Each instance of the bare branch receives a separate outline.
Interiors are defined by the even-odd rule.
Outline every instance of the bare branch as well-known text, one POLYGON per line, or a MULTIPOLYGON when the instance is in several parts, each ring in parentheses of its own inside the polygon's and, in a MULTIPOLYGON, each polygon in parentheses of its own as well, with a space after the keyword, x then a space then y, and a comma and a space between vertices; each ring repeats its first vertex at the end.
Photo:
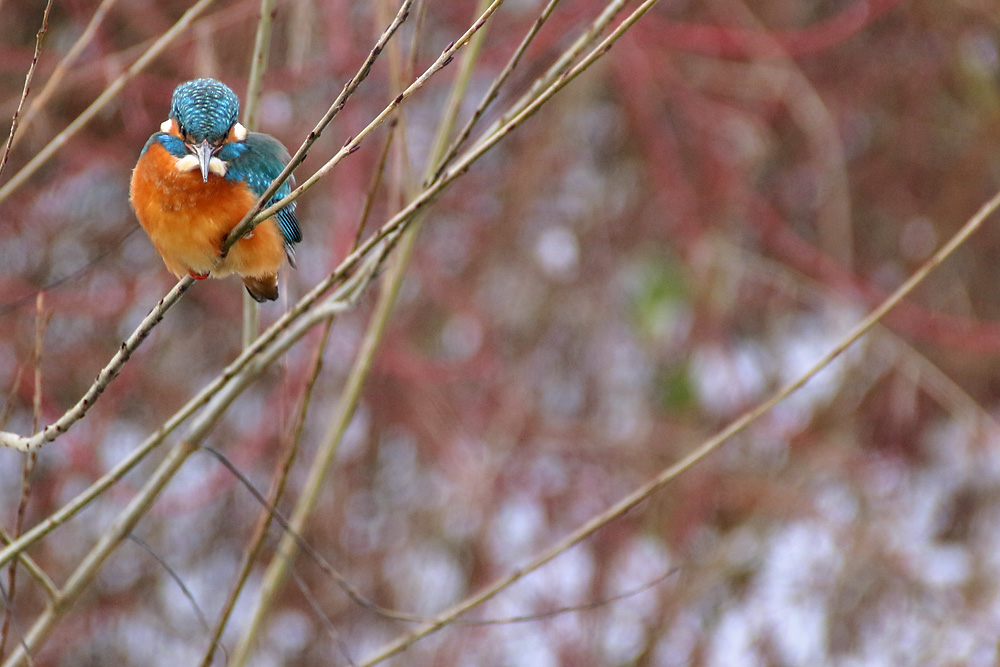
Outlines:
POLYGON ((155 325, 161 321, 167 310, 174 305, 193 282, 192 278, 186 277, 180 281, 162 298, 121 346, 109 362, 100 372, 96 380, 76 405, 61 416, 57 421, 31 436, 25 437, 12 433, 0 431, 0 446, 13 448, 22 451, 32 451, 49 442, 54 440, 85 416, 88 411, 150 332, 155 325))
POLYGON ((129 535, 137 523, 149 510, 161 492, 191 454, 198 450, 200 443, 211 430, 231 404, 254 379, 282 355, 315 325, 352 307, 374 274, 379 262, 384 259, 384 254, 374 254, 367 260, 365 271, 360 271, 323 302, 314 308, 271 346, 253 358, 244 370, 234 376, 213 398, 206 410, 193 421, 186 438, 172 449, 147 482, 85 557, 67 581, 59 595, 36 620, 26 635, 24 641, 5 663, 5 667, 20 665, 29 660, 30 653, 38 650, 61 620, 92 582, 105 561, 129 535))
POLYGON ((124 88, 125 84, 146 67, 154 59, 202 13, 215 0, 199 0, 166 32, 158 39, 88 107, 78 117, 43 148, 5 184, 0 189, 0 201, 4 200, 19 187, 59 150, 64 144, 91 120, 124 88))
POLYGON ((454 625, 470 626, 499 625, 532 622, 547 618, 594 609, 636 596, 655 587, 678 572, 680 568, 672 568, 659 576, 636 587, 608 597, 576 605, 562 607, 548 611, 525 615, 502 618, 475 620, 457 620, 454 625))
MULTIPOLYGON (((422 87, 435 74, 449 64, 456 54, 483 26, 496 9, 502 4, 504 0, 495 0, 458 40, 449 45, 431 65, 401 93, 388 104, 378 116, 349 141, 325 164, 281 201, 262 210, 253 217, 253 226, 272 216, 289 202, 293 201, 310 188, 344 158, 359 148, 361 142, 387 119, 401 103, 422 87)), ((246 218, 229 236, 238 238, 253 228, 246 218)), ((271 185, 275 191, 287 175, 283 172, 271 185)), ((266 201, 272 193, 270 187, 261 200, 266 201)))
POLYGON ((44 9, 41 26, 36 35, 36 42, 32 60, 27 73, 18 105, 12 117, 11 127, 4 151, 0 159, 0 173, 1 175, 7 163, 12 145, 18 128, 21 111, 29 92, 32 81, 39 57, 42 42, 47 30, 49 14, 53 0, 48 0, 44 9))
POLYGON ((435 178, 440 176, 441 172, 454 157, 470 135, 475 125, 479 121, 489 105, 494 101, 498 94, 500 89, 507 80, 521 59, 523 55, 551 14, 560 0, 549 0, 503 69, 494 80, 466 124, 456 137, 445 153, 435 174, 435 178))
MULTIPOLYGON (((37 430, 41 422, 42 386, 42 363, 44 334, 51 317, 46 314, 44 302, 44 292, 39 292, 36 298, 36 312, 35 335, 33 361, 34 371, 33 416, 33 429, 37 430)), ((31 493, 31 478, 37 459, 37 452, 29 452, 22 462, 21 492, 16 511, 13 532, 15 537, 20 535, 23 529, 25 515, 31 493)), ((10 602, 5 610, 0 636, 0 656, 5 655, 8 637, 13 611, 13 602, 16 596, 16 584, 17 562, 13 560, 8 567, 8 594, 10 602)), ((38 577, 44 586, 47 582, 47 576, 38 577)), ((10 539, 4 540, 9 543, 10 539)))
POLYGON ((353 659, 345 642, 330 619, 324 611, 316 597, 312 594, 303 578, 294 570, 292 574, 294 580, 300 591, 329 637, 337 646, 349 667, 356 667, 356 663, 353 659))
MULTIPOLYGON (((189 602, 200 624, 208 631, 210 628, 203 611, 194 596, 177 571, 146 542, 133 533, 128 533, 128 539, 140 547, 153 558, 176 584, 184 596, 189 602)), ((224 653, 226 648, 221 647, 224 653)))
POLYGON ((366 667, 381 662, 448 624, 469 610, 492 598, 500 592, 544 565, 620 517, 717 449, 730 438, 747 427, 803 386, 879 322, 935 268, 965 242, 1000 205, 1000 192, 990 200, 943 246, 887 299, 858 324, 831 350, 816 362, 804 373, 781 388, 768 399, 743 415, 676 463, 664 469, 655 477, 542 553, 525 566, 498 580, 478 593, 454 606, 442 615, 431 625, 408 634, 386 646, 361 666, 366 667))
MULTIPOLYGON (((117 0, 103 0, 94 12, 87 26, 64 56, 56 66, 42 88, 29 105, 25 112, 21 125, 22 132, 29 126, 52 95, 58 88, 69 68, 93 39, 109 10, 116 4, 117 0)), ((19 138, 15 137, 15 146, 19 138)))
POLYGON ((373 64, 391 38, 406 19, 413 0, 404 0, 390 25, 385 29, 359 70, 344 87, 339 95, 296 152, 284 169, 261 196, 256 204, 232 230, 221 248, 224 254, 239 239, 261 222, 295 199, 286 197, 278 204, 267 209, 268 215, 259 214, 265 205, 290 176, 294 170, 305 158, 308 151, 329 124, 341 111, 350 97, 367 77, 373 64))
MULTIPOLYGON (((590 27, 574 41, 572 45, 552 64, 546 72, 533 83, 528 92, 513 104, 483 135, 488 136, 496 132, 522 111, 545 90, 549 89, 563 77, 572 65, 587 48, 595 42, 626 4, 627 0, 612 0, 592 23, 590 27)), ((639 9, 644 13, 643 4, 639 9)), ((635 16, 635 11, 628 20, 635 16)))

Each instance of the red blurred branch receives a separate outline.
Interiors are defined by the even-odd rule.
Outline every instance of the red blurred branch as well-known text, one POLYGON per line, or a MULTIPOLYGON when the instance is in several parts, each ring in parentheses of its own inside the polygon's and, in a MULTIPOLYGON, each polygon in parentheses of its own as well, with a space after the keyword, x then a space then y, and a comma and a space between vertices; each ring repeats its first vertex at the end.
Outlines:
POLYGON ((648 23, 638 28, 638 36, 645 41, 653 42, 672 50, 693 52, 725 58, 764 57, 782 57, 804 55, 819 52, 843 43, 899 4, 902 0, 860 0, 836 15, 804 28, 778 30, 766 32, 738 27, 713 25, 669 20, 661 16, 651 16, 648 23))
MULTIPOLYGON (((763 197, 754 192, 751 204, 751 219, 762 233, 762 239, 769 251, 777 256, 782 262, 852 301, 859 297, 868 307, 886 299, 887 292, 866 280, 851 273, 792 231, 780 216, 763 197)), ((903 301, 888 316, 886 322, 895 331, 911 338, 973 353, 995 353, 1000 350, 1000 323, 982 322, 968 318, 934 311, 913 303, 903 301)))

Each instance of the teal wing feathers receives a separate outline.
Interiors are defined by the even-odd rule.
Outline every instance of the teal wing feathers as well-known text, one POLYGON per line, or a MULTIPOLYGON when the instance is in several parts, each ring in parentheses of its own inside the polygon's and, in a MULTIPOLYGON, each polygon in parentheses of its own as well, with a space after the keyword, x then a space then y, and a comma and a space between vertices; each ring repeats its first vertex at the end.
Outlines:
MULTIPOLYGON (((227 164, 226 179, 235 182, 244 182, 253 193, 259 196, 263 194, 271 183, 281 172, 290 159, 289 154, 282 144, 271 136, 262 133, 250 132, 244 141, 227 143, 219 151, 216 156, 227 164)), ((302 240, 301 232, 295 213, 296 202, 290 202, 274 216, 282 235, 291 259, 292 246, 302 240)), ((289 195, 294 184, 294 178, 289 178, 281 186, 266 205, 270 206, 289 195)))

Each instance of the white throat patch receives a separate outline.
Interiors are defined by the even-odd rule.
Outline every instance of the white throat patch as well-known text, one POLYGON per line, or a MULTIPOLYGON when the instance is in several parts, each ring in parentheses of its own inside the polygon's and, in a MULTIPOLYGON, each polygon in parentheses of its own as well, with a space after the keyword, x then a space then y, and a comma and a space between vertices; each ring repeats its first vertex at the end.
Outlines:
MULTIPOLYGON (((187 155, 176 160, 175 166, 176 170, 181 172, 192 171, 199 169, 199 160, 193 155, 187 155)), ((212 157, 209 162, 209 172, 225 177, 227 170, 226 164, 223 161, 216 157, 212 157)))

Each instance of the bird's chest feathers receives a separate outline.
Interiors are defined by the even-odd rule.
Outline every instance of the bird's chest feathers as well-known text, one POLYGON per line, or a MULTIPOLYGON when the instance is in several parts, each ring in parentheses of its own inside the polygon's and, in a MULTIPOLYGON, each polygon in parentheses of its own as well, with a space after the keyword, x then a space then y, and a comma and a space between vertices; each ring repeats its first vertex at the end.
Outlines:
POLYGON ((145 218, 159 218, 153 224, 160 222, 175 230, 191 225, 206 225, 219 228, 224 235, 256 203, 256 198, 243 183, 227 181, 220 173, 225 174, 225 164, 217 158, 213 158, 208 181, 203 181, 195 156, 178 158, 172 155, 162 146, 153 144, 143 157, 133 177, 133 201, 145 210, 145 218))
POLYGON ((223 240, 255 203, 257 198, 244 183, 230 181, 212 172, 205 183, 199 169, 177 169, 178 159, 158 144, 153 144, 142 156, 133 174, 131 186, 131 197, 138 219, 171 270, 180 275, 189 269, 202 273, 218 269, 217 263, 220 246, 223 240))

